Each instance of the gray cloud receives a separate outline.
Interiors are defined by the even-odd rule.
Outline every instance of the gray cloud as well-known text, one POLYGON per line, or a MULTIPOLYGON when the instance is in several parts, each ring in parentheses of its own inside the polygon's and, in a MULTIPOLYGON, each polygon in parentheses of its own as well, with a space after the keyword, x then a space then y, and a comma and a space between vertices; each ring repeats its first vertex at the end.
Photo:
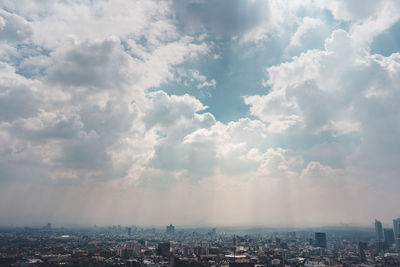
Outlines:
POLYGON ((174 3, 175 12, 178 20, 187 31, 200 32, 198 31, 212 32, 218 36, 227 37, 232 37, 236 35, 241 35, 264 22, 268 19, 269 6, 267 1, 230 0, 218 1, 213 0, 209 1, 197 0, 192 0, 188 1, 182 0, 175 0, 174 3))
POLYGON ((399 158, 395 151, 399 150, 397 139, 400 129, 398 123, 399 110, 397 106, 399 95, 397 87, 399 80, 398 54, 394 54, 389 57, 373 56, 361 52, 355 48, 352 37, 343 31, 335 31, 330 39, 326 40, 326 51, 310 51, 291 61, 269 69, 271 92, 263 96, 251 96, 245 99, 254 114, 269 124, 269 130, 293 133, 301 131, 309 133, 317 133, 323 131, 333 131, 335 136, 351 132, 355 132, 360 138, 359 146, 355 151, 347 150, 346 154, 341 153, 341 157, 345 159, 352 159, 343 164, 348 166, 361 164, 365 167, 386 172, 398 168, 395 163, 399 158))
POLYGON ((79 44, 68 47, 55 52, 52 56, 55 62, 48 68, 47 74, 50 82, 67 86, 78 86, 111 89, 120 89, 127 80, 126 74, 130 58, 123 50, 118 39, 109 39, 102 42, 92 42, 79 44))
POLYGON ((24 18, 16 14, 10 13, 3 9, 0 9, 0 40, 5 41, 10 43, 23 42, 32 35, 32 31, 31 26, 24 18))
POLYGON ((20 117, 29 117, 37 114, 40 103, 40 92, 35 88, 37 84, 19 75, 14 73, 14 68, 5 63, 0 63, 0 121, 12 121, 20 117))

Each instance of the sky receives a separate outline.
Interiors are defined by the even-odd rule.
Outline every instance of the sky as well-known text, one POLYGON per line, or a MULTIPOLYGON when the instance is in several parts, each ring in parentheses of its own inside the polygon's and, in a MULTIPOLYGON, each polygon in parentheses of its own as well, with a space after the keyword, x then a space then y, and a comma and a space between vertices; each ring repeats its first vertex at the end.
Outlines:
POLYGON ((1 0, 0 5, 0 225, 9 225, 93 225, 208 225, 307 226, 335 224, 354 224, 371 225, 376 217, 388 225, 393 218, 399 217, 400 183, 400 0, 96 0, 1 0))

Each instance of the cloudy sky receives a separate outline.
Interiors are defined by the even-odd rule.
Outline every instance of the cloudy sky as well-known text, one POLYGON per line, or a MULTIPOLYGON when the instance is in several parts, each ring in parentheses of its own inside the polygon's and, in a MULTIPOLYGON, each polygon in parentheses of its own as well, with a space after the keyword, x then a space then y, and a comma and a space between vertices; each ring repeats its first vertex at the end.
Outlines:
POLYGON ((193 225, 315 225, 349 223, 370 225, 375 217, 387 223, 399 216, 400 156, 400 0, 136 0, 1 0, 0 5, 0 220, 2 225, 82 224, 193 225))

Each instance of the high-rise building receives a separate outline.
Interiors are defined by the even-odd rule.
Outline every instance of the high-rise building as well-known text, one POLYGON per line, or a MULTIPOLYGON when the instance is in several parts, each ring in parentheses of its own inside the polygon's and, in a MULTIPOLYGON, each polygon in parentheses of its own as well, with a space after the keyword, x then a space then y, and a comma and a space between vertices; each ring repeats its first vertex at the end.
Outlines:
POLYGON ((391 229, 384 229, 384 242, 386 246, 390 246, 394 243, 395 239, 393 230, 391 229))
POLYGON ((317 247, 326 248, 327 246, 326 233, 318 232, 316 232, 315 235, 315 241, 314 245, 317 247))
POLYGON ((166 243, 159 243, 157 249, 157 255, 159 255, 165 257, 169 257, 170 255, 170 243, 168 242, 164 242, 166 243))
POLYGON ((365 262, 366 260, 366 256, 365 251, 361 248, 359 248, 360 254, 360 256, 361 262, 365 262))
POLYGON ((400 218, 398 218, 393 220, 393 226, 395 242, 397 251, 400 252, 400 218))
POLYGON ((400 237, 400 218, 396 218, 398 219, 394 219, 393 222, 393 227, 395 238, 396 238, 400 237))
POLYGON ((292 240, 296 240, 296 232, 289 232, 288 235, 288 237, 292 240))
POLYGON ((375 219, 375 230, 376 240, 379 241, 383 241, 383 232, 382 223, 379 221, 375 219))
POLYGON ((216 228, 212 228, 212 231, 211 233, 214 237, 216 234, 216 228))
POLYGON ((141 245, 139 242, 135 241, 132 242, 128 243, 127 243, 122 246, 119 250, 119 256, 126 259, 127 258, 136 257, 140 255, 141 251, 141 245))
POLYGON ((166 233, 169 234, 174 234, 175 229, 175 225, 174 227, 171 223, 169 226, 166 226, 166 233))

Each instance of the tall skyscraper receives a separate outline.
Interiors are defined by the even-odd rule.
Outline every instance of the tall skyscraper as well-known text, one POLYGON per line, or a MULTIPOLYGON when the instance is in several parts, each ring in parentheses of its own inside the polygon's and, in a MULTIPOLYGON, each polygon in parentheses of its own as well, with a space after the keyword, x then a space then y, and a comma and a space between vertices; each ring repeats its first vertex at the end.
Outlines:
POLYGON ((394 233, 392 229, 384 229, 384 242, 386 246, 390 246, 394 243, 395 239, 394 237, 394 233))
POLYGON ((318 232, 316 232, 315 235, 315 244, 313 244, 317 247, 326 248, 327 246, 326 233, 318 232))
POLYGON ((398 219, 394 219, 393 222, 393 227, 395 238, 396 238, 400 237, 400 218, 396 218, 398 219))
POLYGON ((166 226, 166 233, 169 234, 174 234, 175 229, 175 225, 174 227, 171 223, 169 226, 166 226))
POLYGON ((395 242, 397 251, 400 252, 400 218, 398 218, 393 220, 393 226, 395 242))
POLYGON ((383 232, 382 223, 379 221, 375 219, 375 228, 376 240, 379 241, 383 241, 383 232))

